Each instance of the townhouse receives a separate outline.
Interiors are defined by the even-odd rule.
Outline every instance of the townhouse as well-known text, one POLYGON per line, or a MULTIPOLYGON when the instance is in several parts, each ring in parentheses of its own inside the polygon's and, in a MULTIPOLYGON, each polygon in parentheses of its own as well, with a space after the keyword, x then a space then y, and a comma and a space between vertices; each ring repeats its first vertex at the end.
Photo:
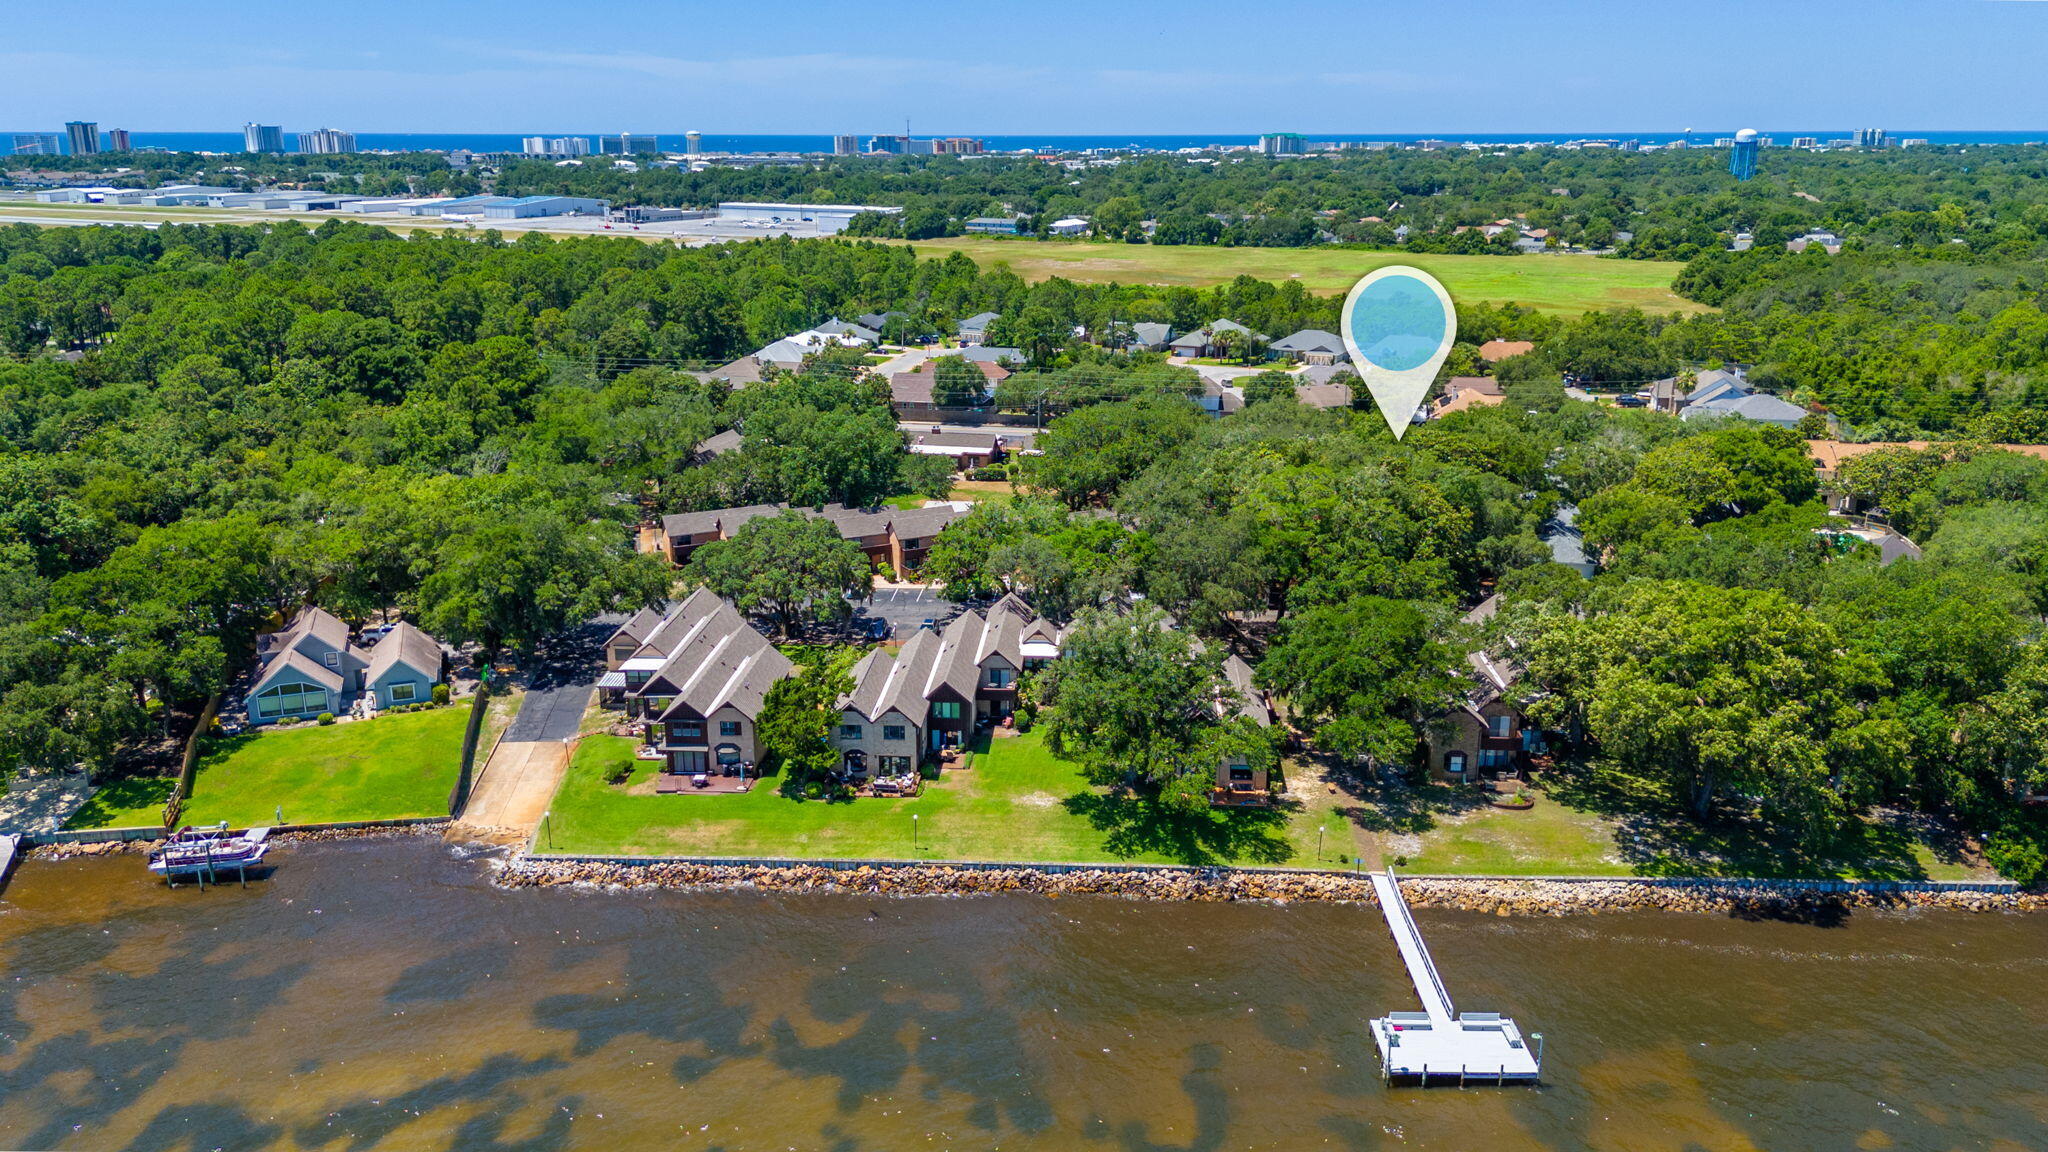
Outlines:
POLYGON ((600 681, 600 689, 625 704, 628 715, 649 721, 647 742, 661 752, 668 772, 694 776, 761 762, 757 722, 768 688, 793 671, 793 665, 729 603, 701 587, 661 617, 642 611, 611 635, 604 646, 609 670, 600 681))

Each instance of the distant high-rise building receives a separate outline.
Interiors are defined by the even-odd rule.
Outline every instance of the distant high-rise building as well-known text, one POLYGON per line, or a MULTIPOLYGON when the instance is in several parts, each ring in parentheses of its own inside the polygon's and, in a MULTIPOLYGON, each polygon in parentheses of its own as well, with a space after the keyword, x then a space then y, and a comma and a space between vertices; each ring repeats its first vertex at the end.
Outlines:
POLYGON ((101 152, 99 133, 95 122, 74 121, 65 123, 66 139, 70 155, 88 155, 101 152))
POLYGON ((260 124, 248 121, 243 127, 245 152, 281 154, 285 151, 284 141, 281 126, 260 124))
POLYGON ((1795 137, 1792 141, 1792 147, 1809 149, 1819 147, 1820 142, 1817 137, 1807 136, 1795 137))
POLYGON ((130 131, 125 129, 113 129, 108 132, 110 150, 116 152, 129 152, 132 148, 130 131))
POLYGON ((1890 142, 1888 134, 1885 130, 1872 128, 1856 130, 1854 136, 1855 144, 1860 147, 1873 148, 1883 148, 1888 146, 1890 142))
POLYGON ((643 135, 626 133, 615 134, 600 138, 600 149, 603 154, 628 156, 655 152, 659 150, 657 137, 653 135, 643 135))
POLYGON ((858 139, 855 135, 834 135, 833 155, 840 156, 850 156, 855 155, 859 152, 858 139))
POLYGON ((1262 153, 1269 156, 1292 155, 1304 155, 1307 150, 1306 137, 1296 133, 1270 133, 1260 136, 1258 146, 1262 153))
POLYGON ((12 153, 16 155, 61 155, 63 150, 63 137, 55 133, 19 133, 12 136, 12 153))
POLYGON ((323 128, 310 132, 298 133, 298 151, 303 154, 338 154, 353 153, 357 151, 355 135, 351 132, 323 128))
POLYGON ((531 156, 562 157, 575 157, 587 155, 591 152, 588 137, 550 137, 532 136, 522 138, 522 153, 531 156))
POLYGON ((909 151, 910 138, 906 135, 875 135, 869 138, 868 152, 899 154, 909 151))
POLYGON ((953 137, 932 140, 933 150, 936 154, 967 155, 977 155, 985 152, 985 142, 978 138, 953 137))
POLYGON ((699 155, 702 151, 702 133, 693 129, 685 133, 685 153, 689 155, 699 155))
POLYGON ((1748 180, 1756 174, 1760 147, 1759 135, 1755 129, 1746 129, 1739 130, 1731 144, 1730 171, 1738 181, 1748 180))

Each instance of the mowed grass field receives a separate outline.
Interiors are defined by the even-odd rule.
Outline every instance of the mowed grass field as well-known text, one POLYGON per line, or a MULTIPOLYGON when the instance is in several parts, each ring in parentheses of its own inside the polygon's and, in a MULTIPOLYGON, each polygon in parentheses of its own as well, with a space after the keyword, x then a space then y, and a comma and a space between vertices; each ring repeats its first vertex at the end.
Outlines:
POLYGON ((920 258, 939 259, 959 250, 986 268, 1003 261, 1029 282, 1058 276, 1078 282, 1210 286, 1244 275, 1275 282, 1298 278, 1312 293, 1343 294, 1363 274, 1394 263, 1417 267, 1438 278, 1456 301, 1515 302, 1550 313, 1572 314, 1612 307, 1632 306, 1658 312, 1703 312, 1705 307, 1677 296, 1669 288, 1682 265, 1676 262, 1613 260, 1584 255, 1462 256, 1325 248, 1230 248, 1206 246, 1166 246, 958 237, 913 242, 920 258))
MULTIPOLYGON (((225 820, 235 827, 277 824, 279 811, 287 823, 315 823, 444 815, 458 769, 468 707, 445 707, 342 724, 256 732, 212 742, 200 761, 194 793, 181 813, 181 823, 208 824, 225 820)), ((153 778, 121 781, 102 789, 68 821, 68 828, 131 827, 159 824, 174 781, 153 778)))
POLYGON ((1037 732, 985 740, 971 768, 948 772, 913 799, 793 800, 778 793, 779 777, 768 777, 746 794, 654 794, 656 762, 633 759, 633 740, 599 735, 582 740, 535 846, 537 851, 754 857, 856 858, 1054 862, 1113 862, 1315 866, 1318 826, 1327 828, 1332 853, 1345 847, 1343 822, 1324 806, 1169 814, 1134 796, 1112 794, 1088 784, 1077 765, 1053 757, 1037 732), (625 784, 608 783, 617 772, 631 769, 625 784))

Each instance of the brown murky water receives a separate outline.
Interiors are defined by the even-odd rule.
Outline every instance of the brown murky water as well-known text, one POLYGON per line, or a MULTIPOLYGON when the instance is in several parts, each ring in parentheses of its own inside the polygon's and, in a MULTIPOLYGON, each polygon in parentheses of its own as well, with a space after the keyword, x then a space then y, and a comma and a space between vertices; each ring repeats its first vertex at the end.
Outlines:
POLYGON ((0 1147, 404 1149, 1097 1149, 1121 1152, 1245 1149, 2037 1149, 2048 1147, 2048 918, 1949 914, 1861 915, 1833 927, 1662 914, 1535 921, 1425 912, 1418 919, 1462 1008, 1505 1010, 1548 1037, 1547 1083, 1538 1089, 1388 1089, 1379 1082, 1365 1020, 1414 1003, 1382 921, 1370 907, 1142 904, 1090 899, 875 900, 811 896, 495 891, 482 864, 428 840, 288 847, 273 878, 249 888, 165 891, 130 857, 23 865, 0 909, 0 1147))

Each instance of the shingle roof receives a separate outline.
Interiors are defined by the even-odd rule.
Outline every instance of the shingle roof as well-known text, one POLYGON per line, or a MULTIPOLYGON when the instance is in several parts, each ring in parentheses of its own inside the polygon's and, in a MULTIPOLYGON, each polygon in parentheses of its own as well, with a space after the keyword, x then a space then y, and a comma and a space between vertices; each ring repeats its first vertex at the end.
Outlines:
POLYGON ((443 649, 438 641, 410 623, 401 621, 372 648, 364 683, 375 684, 391 669, 402 664, 429 679, 438 679, 443 661, 443 649))
POLYGON ((248 691, 251 696, 281 679, 284 672, 291 671, 324 687, 331 692, 340 692, 343 688, 344 682, 340 672, 295 650, 285 650, 281 655, 269 662, 258 675, 248 691))
POLYGON ((664 664, 641 691, 644 695, 675 696, 663 719, 679 714, 707 717, 727 705, 750 717, 757 716, 768 687, 792 672, 792 664, 730 605, 707 589, 699 588, 671 613, 662 632, 676 631, 664 664))
POLYGON ((670 536, 691 535, 721 530, 729 536, 750 520, 760 516, 776 514, 782 510, 780 505, 758 504, 740 507, 668 514, 662 518, 663 531, 670 536))
POLYGON ((1128 326, 1135 340, 1144 345, 1152 345, 1164 343, 1171 337, 1171 328, 1170 324, 1151 322, 1137 322, 1128 326))
POLYGON ((958 322, 957 329, 962 332, 985 330, 989 324, 1000 318, 998 313, 990 311, 983 311, 958 322))
POLYGON ((1245 661, 1233 654, 1223 659, 1222 670, 1225 680, 1238 692, 1240 699, 1228 710, 1229 714, 1249 718, 1262 727, 1269 726, 1272 721, 1271 711, 1263 695, 1254 684, 1253 671, 1245 661))
POLYGON ((1341 354, 1346 350, 1341 337, 1327 331, 1315 329, 1304 329, 1272 342, 1269 347, 1272 351, 1293 352, 1327 351, 1341 354))
POLYGON ((701 455, 719 456, 741 448, 743 441, 742 433, 736 429, 728 429, 706 438, 695 445, 694 452, 701 455))
POLYGON ((1480 358, 1489 362, 1495 362, 1528 353, 1534 349, 1534 343, 1530 341, 1516 341, 1497 339, 1482 343, 1477 350, 1480 358))
POLYGON ((630 640, 637 646, 644 643, 664 618, 661 614, 650 608, 641 608, 604 641, 607 652, 622 640, 630 640))

